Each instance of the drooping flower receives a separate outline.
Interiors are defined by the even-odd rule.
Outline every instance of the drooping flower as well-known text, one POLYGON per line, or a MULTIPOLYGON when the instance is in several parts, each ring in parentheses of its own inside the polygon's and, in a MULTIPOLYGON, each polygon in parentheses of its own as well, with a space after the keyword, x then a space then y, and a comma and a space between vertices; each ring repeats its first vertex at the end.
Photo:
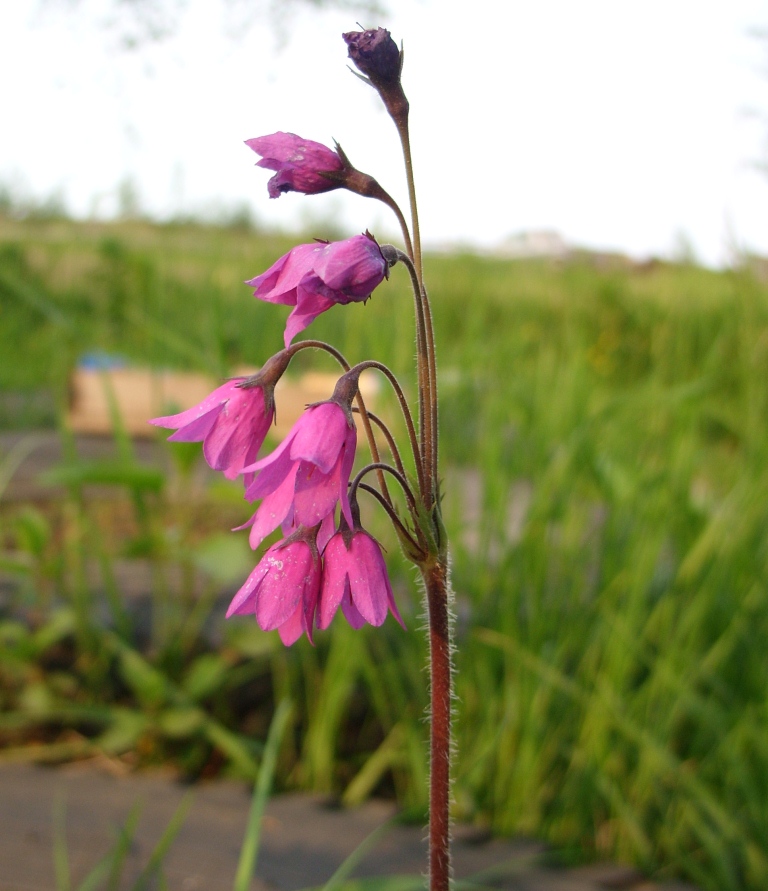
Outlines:
POLYGON ((291 646, 305 631, 311 643, 321 577, 321 563, 316 543, 317 530, 300 527, 294 534, 270 547, 234 597, 225 616, 254 614, 259 625, 265 632, 277 629, 284 644, 291 646))
POLYGON ((360 628, 366 622, 375 626, 381 626, 390 610, 400 625, 404 625, 396 605, 380 546, 369 534, 357 526, 351 532, 342 519, 342 527, 329 541, 323 553, 323 568, 317 622, 319 629, 327 628, 340 605, 349 624, 354 628, 360 628))
POLYGON ((274 403, 268 387, 257 385, 245 388, 237 386, 247 380, 241 377, 227 381, 194 407, 177 414, 151 419, 150 424, 177 430, 168 439, 172 441, 188 442, 203 441, 203 456, 212 468, 223 472, 227 478, 233 479, 256 460, 259 450, 274 419, 274 403))
POLYGON ((246 140, 246 145, 262 157, 257 166, 275 171, 275 175, 267 182, 270 198, 276 198, 285 192, 294 191, 306 194, 317 194, 344 186, 343 178, 339 177, 347 165, 340 153, 321 144, 288 132, 277 132, 269 135, 246 140))
POLYGON ((255 549, 263 539, 281 524, 286 528, 302 526, 311 527, 321 523, 334 509, 339 502, 343 513, 351 523, 351 512, 347 490, 356 450, 356 429, 349 407, 332 400, 309 406, 278 448, 266 457, 245 468, 245 472, 257 472, 254 481, 246 488, 245 497, 250 500, 263 499, 261 505, 245 526, 251 526, 250 545, 255 549))
POLYGON ((254 296, 265 301, 294 307, 288 318, 285 333, 286 346, 319 315, 334 305, 365 301, 376 287, 388 276, 389 265, 375 239, 367 233, 337 242, 299 245, 282 257, 265 272, 246 283, 254 288, 254 296))

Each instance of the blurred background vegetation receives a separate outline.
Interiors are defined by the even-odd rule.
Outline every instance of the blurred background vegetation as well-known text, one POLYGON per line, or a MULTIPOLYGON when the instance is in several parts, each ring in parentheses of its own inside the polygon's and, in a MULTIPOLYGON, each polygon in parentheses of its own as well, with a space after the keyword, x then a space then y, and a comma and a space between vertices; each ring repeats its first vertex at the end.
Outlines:
MULTIPOLYGON (((427 257, 426 274, 434 304, 440 367, 442 462, 456 594, 457 664, 455 816, 503 832, 547 838, 573 858, 627 859, 660 877, 685 876, 706 889, 763 889, 768 883, 768 609, 768 286, 758 260, 719 273, 694 266, 573 253, 559 261, 452 255, 427 257)), ((274 704, 287 696, 296 703, 293 731, 280 753, 277 786, 331 794, 351 805, 372 794, 394 796, 412 818, 423 821, 426 805, 425 648, 416 583, 385 526, 373 514, 369 522, 382 539, 408 633, 394 623, 353 633, 339 616, 330 631, 287 649, 248 620, 221 621, 228 598, 256 561, 242 533, 227 532, 250 516, 239 485, 200 475, 200 447, 164 443, 162 430, 149 457, 117 426, 110 458, 85 461, 65 422, 69 380, 82 355, 97 348, 143 367, 207 372, 221 378, 241 364, 260 364, 282 345, 283 310, 256 302, 242 282, 262 271, 295 242, 256 230, 237 214, 225 224, 75 223, 46 208, 19 213, 7 205, 0 219, 0 485, 10 494, 18 465, 35 457, 35 430, 59 430, 64 457, 37 482, 50 491, 29 501, 5 496, 0 507, 0 761, 107 757, 134 768, 165 763, 187 778, 256 775, 274 704), (145 596, 127 596, 139 571, 146 577, 145 596)), ((311 336, 334 342, 351 361, 379 357, 409 383, 414 351, 408 282, 398 269, 368 303, 331 311, 312 325, 311 336)), ((333 368, 302 354, 296 370, 333 368)))

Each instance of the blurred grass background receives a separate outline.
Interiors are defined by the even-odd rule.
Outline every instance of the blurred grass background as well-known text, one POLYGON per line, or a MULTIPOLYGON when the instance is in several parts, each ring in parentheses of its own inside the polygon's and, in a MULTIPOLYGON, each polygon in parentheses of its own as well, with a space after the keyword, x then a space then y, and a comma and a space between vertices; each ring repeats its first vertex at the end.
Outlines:
MULTIPOLYGON (((456 594, 457 664, 455 815, 503 833, 528 833, 548 839, 574 859, 611 857, 636 863, 658 877, 685 876, 706 889, 763 889, 768 883, 768 609, 768 287, 750 267, 716 273, 690 264, 646 263, 576 254, 560 262, 451 255, 426 258, 440 359, 441 445, 456 594)), ((140 464, 131 441, 118 432, 111 474, 73 459, 77 446, 62 428, 68 459, 52 475, 68 493, 56 501, 1 506, 2 570, 15 584, 4 587, 0 635, 0 759, 58 760, 101 753, 133 766, 170 762, 185 776, 256 775, 273 704, 289 696, 296 704, 293 733, 281 751, 276 785, 334 794, 350 805, 373 793, 393 795, 418 820, 426 807, 425 653, 416 583, 381 520, 370 520, 384 544, 408 634, 393 623, 354 633, 338 618, 331 631, 287 650, 246 620, 211 628, 222 586, 255 564, 241 534, 226 531, 250 516, 237 485, 194 486, 191 475, 200 447, 165 446, 173 469, 166 477, 140 464), (127 608, 115 562, 140 557, 150 564, 152 596, 146 617, 127 608), (86 486, 95 481, 112 487, 113 498, 90 500, 86 486)), ((296 242, 236 224, 226 227, 129 221, 100 225, 34 215, 0 217, 0 430, 62 426, 69 375, 83 353, 98 348, 145 366, 206 371, 222 378, 239 364, 260 364, 281 347, 285 310, 256 302, 242 282, 262 271, 296 242)), ((406 275, 397 268, 367 303, 330 311, 308 333, 338 346, 351 362, 377 357, 393 367, 412 394, 413 325, 406 275)), ((303 353, 296 370, 331 366, 303 353)), ((12 475, 16 455, 0 456, 2 479, 12 475)))

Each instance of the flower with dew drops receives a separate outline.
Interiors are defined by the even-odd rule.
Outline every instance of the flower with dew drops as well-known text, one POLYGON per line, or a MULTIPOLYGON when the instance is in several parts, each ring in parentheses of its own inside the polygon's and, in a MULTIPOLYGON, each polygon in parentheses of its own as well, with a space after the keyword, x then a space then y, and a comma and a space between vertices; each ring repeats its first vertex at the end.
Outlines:
POLYGON ((311 642, 321 578, 321 563, 316 541, 317 527, 310 529, 299 527, 292 535, 269 548, 233 599, 225 616, 254 614, 258 624, 265 632, 277 629, 284 644, 291 645, 305 632, 311 642))
POLYGON ((199 404, 178 414, 151 419, 150 424, 177 430, 169 437, 169 441, 188 442, 202 441, 204 457, 212 468, 223 472, 227 478, 233 479, 257 459, 259 450, 274 419, 274 404, 269 387, 259 386, 239 387, 247 378, 234 378, 216 389, 199 404))
POLYGON ((358 629, 366 622, 375 626, 382 625, 389 610, 401 625, 405 627, 395 603, 380 545, 358 525, 351 531, 342 517, 341 527, 330 540, 323 551, 323 567, 317 623, 320 629, 327 628, 340 605, 351 627, 358 629))
POLYGON ((366 233, 339 242, 307 244, 296 246, 265 272, 245 283, 255 288, 254 296, 264 301, 293 306, 286 325, 285 336, 286 346, 319 315, 336 304, 365 301, 379 284, 388 276, 389 264, 374 237, 366 233))
POLYGON ((316 194, 342 187, 344 183, 340 176, 347 166, 339 153, 321 144, 288 132, 276 133, 247 140, 245 144, 262 157, 257 166, 275 171, 275 175, 268 181, 268 191, 271 198, 276 198, 289 190, 307 194, 316 194))

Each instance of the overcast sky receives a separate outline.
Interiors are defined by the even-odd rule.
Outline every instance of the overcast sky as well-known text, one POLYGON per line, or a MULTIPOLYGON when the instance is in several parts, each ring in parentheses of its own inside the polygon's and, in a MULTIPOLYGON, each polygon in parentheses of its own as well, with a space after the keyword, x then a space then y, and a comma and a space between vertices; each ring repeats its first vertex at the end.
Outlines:
MULTIPOLYGON (((768 2, 755 0, 704 2, 692 0, 541 0, 535 1, 388 0, 389 15, 365 25, 385 24, 405 47, 404 86, 410 102, 422 229, 426 242, 491 246, 520 231, 553 228, 572 244, 620 250, 637 257, 671 256, 687 242, 702 261, 714 265, 729 261, 737 250, 768 252, 768 177, 754 166, 768 157, 768 126, 755 113, 768 113, 768 43, 749 34, 768 27, 768 2)), ((287 22, 284 46, 266 16, 242 28, 246 0, 228 7, 217 0, 189 0, 175 37, 131 51, 120 49, 120 30, 103 27, 102 0, 83 0, 72 13, 66 0, 21 0, 3 3, 0 15, 0 78, 4 126, 0 147, 0 183, 39 199, 57 192, 77 215, 109 216, 117 211, 119 182, 133 181, 143 209, 160 216, 248 203, 259 221, 287 226, 309 216, 321 236, 323 219, 342 219, 351 232, 369 228, 381 237, 396 232, 385 212, 364 199, 336 192, 314 197, 287 195, 270 202, 266 190, 267 173, 252 166, 257 159, 242 140, 284 129, 327 144, 336 137, 354 163, 406 204, 395 133, 372 91, 349 73, 341 31, 354 28, 355 13, 300 11, 287 22)))

